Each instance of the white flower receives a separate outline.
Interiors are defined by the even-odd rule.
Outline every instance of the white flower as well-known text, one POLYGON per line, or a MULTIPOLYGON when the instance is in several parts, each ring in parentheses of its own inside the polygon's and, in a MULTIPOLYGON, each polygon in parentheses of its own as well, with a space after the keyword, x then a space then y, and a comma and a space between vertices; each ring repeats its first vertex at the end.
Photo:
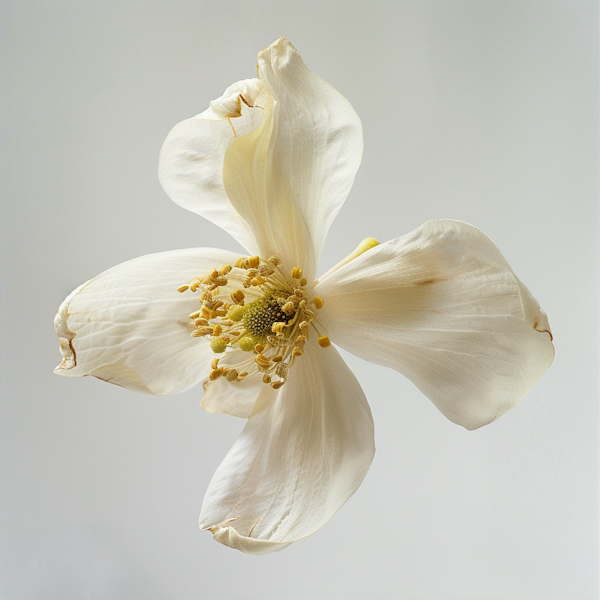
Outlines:
POLYGON ((211 531, 217 541, 246 552, 258 554, 277 551, 319 529, 359 487, 374 456, 373 421, 359 383, 328 339, 364 359, 399 370, 421 389, 449 419, 471 430, 487 424, 517 405, 552 362, 554 353, 547 316, 490 239, 473 226, 450 220, 428 222, 408 235, 380 245, 370 241, 317 281, 315 272, 327 231, 348 194, 361 159, 363 145, 361 122, 346 99, 307 68, 295 48, 283 37, 258 55, 258 78, 235 83, 204 112, 177 125, 167 136, 160 157, 159 175, 163 187, 175 202, 221 226, 247 248, 247 258, 223 250, 202 248, 149 255, 116 266, 76 289, 61 305, 55 322, 64 359, 55 373, 68 376, 92 375, 135 391, 156 394, 179 393, 206 379, 203 408, 249 419, 245 429, 213 477, 202 506, 200 527, 211 531))

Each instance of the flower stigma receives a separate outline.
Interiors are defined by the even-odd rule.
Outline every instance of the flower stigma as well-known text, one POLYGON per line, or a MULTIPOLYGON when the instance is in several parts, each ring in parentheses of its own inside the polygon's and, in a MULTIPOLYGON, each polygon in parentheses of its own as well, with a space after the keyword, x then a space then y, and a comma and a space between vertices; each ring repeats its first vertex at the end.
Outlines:
POLYGON ((285 382, 289 371, 297 357, 302 356, 311 328, 316 332, 319 346, 326 349, 330 344, 329 336, 316 317, 316 311, 325 304, 320 296, 312 296, 306 291, 307 279, 302 276, 302 268, 294 267, 288 274, 281 265, 281 260, 275 256, 265 260, 257 256, 239 258, 234 266, 226 265, 177 288, 179 292, 200 292, 201 309, 189 315, 195 328, 190 335, 208 339, 215 355, 209 378, 211 382, 223 376, 230 382, 243 380, 254 375, 261 375, 264 383, 278 390, 285 382))

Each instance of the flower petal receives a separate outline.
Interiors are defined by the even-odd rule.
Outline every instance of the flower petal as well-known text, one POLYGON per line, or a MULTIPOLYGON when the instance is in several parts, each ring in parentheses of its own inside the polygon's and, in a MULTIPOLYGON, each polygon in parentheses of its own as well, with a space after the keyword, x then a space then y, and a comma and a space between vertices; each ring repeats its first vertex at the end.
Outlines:
POLYGON ((333 273, 315 288, 315 293, 325 299, 325 305, 319 315, 332 340, 347 350, 367 360, 397 369, 405 375, 430 398, 447 418, 469 429, 475 429, 494 420, 515 406, 529 391, 552 362, 555 353, 547 317, 527 288, 519 281, 495 244, 477 228, 459 221, 441 220, 428 222, 408 235, 373 248, 333 273))
POLYGON ((180 393, 191 387, 208 375, 213 354, 208 343, 200 338, 192 338, 190 334, 194 327, 188 316, 200 308, 199 295, 190 292, 178 293, 177 288, 195 278, 236 259, 236 254, 222 250, 202 248, 159 253, 130 260, 106 271, 78 288, 63 302, 55 319, 55 323, 64 359, 54 372, 60 375, 71 376, 91 375, 138 392, 157 394, 180 393))
POLYGON ((210 413, 219 413, 241 418, 249 418, 260 393, 264 401, 268 401, 276 396, 277 392, 270 387, 264 384, 261 377, 255 376, 239 381, 229 382, 224 376, 214 381, 205 381, 204 386, 204 395, 200 405, 205 410, 210 413))
POLYGON ((332 87, 308 69, 300 55, 288 40, 281 38, 258 55, 259 78, 266 84, 272 98, 272 112, 268 113, 262 125, 251 133, 234 140, 227 151, 223 173, 225 188, 233 205, 251 227, 259 246, 259 254, 264 257, 279 255, 290 269, 295 266, 303 268, 309 281, 313 278, 324 241, 331 224, 349 193, 362 157, 363 143, 361 122, 349 102, 332 87))
POLYGON ((204 500, 200 517, 200 527, 212 531, 217 541, 248 553, 261 554, 281 550, 292 542, 309 535, 326 523, 356 490, 366 474, 374 456, 373 423, 369 407, 358 382, 335 348, 320 349, 313 340, 307 345, 305 354, 294 363, 286 383, 274 399, 259 399, 246 427, 213 477, 204 500))
POLYGON ((229 87, 221 97, 211 103, 209 109, 176 125, 168 135, 161 149, 159 160, 159 179, 164 189, 171 199, 181 206, 204 217, 226 230, 251 253, 255 253, 257 249, 253 234, 244 218, 233 208, 223 186, 223 163, 226 150, 235 137, 243 135, 259 126, 270 111, 270 96, 263 83, 257 79, 248 79, 236 83, 229 87))

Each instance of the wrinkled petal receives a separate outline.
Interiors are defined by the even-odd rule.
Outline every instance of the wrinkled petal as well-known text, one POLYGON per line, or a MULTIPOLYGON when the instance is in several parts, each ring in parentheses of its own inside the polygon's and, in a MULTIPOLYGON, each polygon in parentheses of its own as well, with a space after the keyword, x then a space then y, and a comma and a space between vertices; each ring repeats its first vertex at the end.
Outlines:
POLYGON ((192 338, 190 334, 194 327, 188 315, 200 309, 199 295, 191 292, 178 293, 177 288, 197 277, 234 260, 236 255, 223 250, 201 248, 152 254, 128 261, 106 271, 78 288, 63 302, 55 319, 56 328, 64 361, 56 368, 55 373, 67 376, 91 375, 137 392, 156 394, 180 393, 190 388, 208 375, 213 354, 208 343, 200 338, 192 338))
POLYGON ((405 375, 430 398, 447 418, 469 429, 475 429, 494 420, 515 406, 529 391, 552 362, 555 353, 547 317, 527 288, 519 281, 495 244, 476 227, 457 221, 442 220, 428 222, 408 235, 373 248, 333 273, 315 288, 315 292, 326 300, 319 317, 335 343, 364 359, 396 369, 405 375))
POLYGON ((358 117, 347 100, 328 84, 308 69, 296 49, 284 37, 259 54, 259 80, 246 80, 233 86, 205 112, 176 126, 168 136, 161 150, 159 176, 164 189, 174 201, 223 227, 251 252, 266 258, 276 254, 283 259, 287 268, 299 266, 309 280, 314 277, 316 266, 328 229, 349 193, 362 156, 362 127, 358 117))
POLYGON ((366 474, 374 456, 373 423, 369 407, 358 382, 335 348, 322 349, 310 341, 303 356, 297 359, 289 373, 288 380, 274 399, 259 400, 244 430, 213 477, 204 500, 200 517, 200 527, 211 531, 217 541, 248 553, 261 554, 281 550, 292 542, 309 535, 326 523, 356 490, 366 474))
POLYGON ((235 138, 251 131, 262 123, 266 114, 270 112, 270 96, 263 83, 256 78, 238 82, 227 88, 222 96, 211 103, 209 109, 192 118, 181 122, 172 129, 162 146, 159 159, 159 179, 164 189, 171 199, 181 206, 204 217, 226 230, 252 254, 258 250, 253 234, 244 218, 235 210, 227 196, 223 184, 223 165, 226 150, 235 138))
POLYGON ((219 413, 241 418, 249 418, 260 393, 263 401, 268 401, 276 396, 277 392, 263 383, 262 377, 256 376, 239 381, 229 382, 224 376, 214 381, 205 381, 204 386, 204 395, 200 406, 209 413, 219 413))

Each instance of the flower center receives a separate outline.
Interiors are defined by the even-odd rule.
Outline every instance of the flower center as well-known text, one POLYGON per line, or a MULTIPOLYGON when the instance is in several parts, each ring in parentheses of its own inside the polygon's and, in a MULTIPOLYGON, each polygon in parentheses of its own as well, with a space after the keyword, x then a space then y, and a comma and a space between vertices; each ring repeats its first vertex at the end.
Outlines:
POLYGON ((302 269, 296 267, 288 274, 281 266, 281 261, 277 256, 266 260, 255 256, 239 258, 234 267, 226 265, 179 287, 178 291, 200 292, 201 309, 189 315, 195 326, 191 336, 209 338, 213 352, 218 355, 213 361, 210 379, 215 380, 223 376, 229 381, 239 381, 256 374, 261 374, 264 383, 276 389, 285 383, 289 369, 297 358, 303 354, 303 348, 309 337, 309 326, 317 332, 319 345, 324 348, 330 345, 329 339, 316 317, 315 311, 323 306, 322 298, 310 295, 306 290, 307 280, 302 277, 302 269))

